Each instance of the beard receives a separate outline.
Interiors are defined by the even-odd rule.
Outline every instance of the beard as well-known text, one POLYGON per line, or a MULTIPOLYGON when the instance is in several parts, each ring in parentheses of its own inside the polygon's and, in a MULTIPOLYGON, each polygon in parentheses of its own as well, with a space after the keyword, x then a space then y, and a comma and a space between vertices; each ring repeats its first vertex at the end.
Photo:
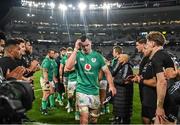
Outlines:
POLYGON ((53 59, 53 57, 49 56, 50 59, 53 59))

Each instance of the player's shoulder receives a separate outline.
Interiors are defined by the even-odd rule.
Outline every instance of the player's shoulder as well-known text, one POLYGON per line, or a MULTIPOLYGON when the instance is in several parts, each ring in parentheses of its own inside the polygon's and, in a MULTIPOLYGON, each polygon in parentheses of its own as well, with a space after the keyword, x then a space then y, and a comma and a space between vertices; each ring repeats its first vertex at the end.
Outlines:
POLYGON ((42 64, 47 63, 51 63, 52 61, 48 58, 46 56, 42 62, 42 64))
POLYGON ((98 52, 93 50, 92 53, 92 54, 103 57, 102 54, 101 54, 98 52))
POLYGON ((0 57, 0 61, 3 62, 11 60, 11 58, 9 57, 2 57, 1 59, 0 57))

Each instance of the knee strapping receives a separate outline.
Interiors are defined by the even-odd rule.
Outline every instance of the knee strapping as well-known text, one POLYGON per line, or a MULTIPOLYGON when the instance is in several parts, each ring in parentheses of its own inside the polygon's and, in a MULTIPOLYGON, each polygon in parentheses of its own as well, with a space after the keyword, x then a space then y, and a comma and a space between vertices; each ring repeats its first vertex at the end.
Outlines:
POLYGON ((89 108, 85 106, 81 107, 79 107, 79 112, 88 113, 89 113, 89 108))

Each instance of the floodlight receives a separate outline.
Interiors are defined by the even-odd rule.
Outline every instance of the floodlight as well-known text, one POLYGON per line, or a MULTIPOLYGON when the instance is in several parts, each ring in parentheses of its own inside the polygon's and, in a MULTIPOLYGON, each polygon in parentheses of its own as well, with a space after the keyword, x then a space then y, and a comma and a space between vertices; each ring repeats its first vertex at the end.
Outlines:
POLYGON ((47 3, 41 3, 42 7, 44 8, 46 4, 47 3))
POLYGON ((32 3, 29 3, 28 6, 31 7, 32 7, 32 3))
POLYGON ((87 5, 86 4, 81 2, 81 3, 78 4, 78 8, 82 11, 86 9, 87 5))
POLYGON ((54 9, 55 5, 52 1, 50 4, 49 4, 52 9, 54 9))
POLYGON ((61 11, 66 11, 67 10, 67 6, 63 4, 60 4, 59 7, 59 9, 63 10, 61 11))
POLYGON ((30 14, 28 12, 27 17, 30 17, 30 14))
POLYGON ((92 10, 96 9, 96 5, 94 4, 90 4, 89 7, 90 10, 92 10))
POLYGON ((69 4, 68 7, 71 8, 73 7, 72 4, 69 4))
POLYGON ((121 6, 123 5, 118 3, 117 6, 119 8, 123 7, 121 6))
POLYGON ((109 10, 110 8, 110 4, 104 3, 103 5, 103 9, 109 10))
POLYGON ((34 7, 38 7, 38 4, 36 3, 34 3, 34 7))

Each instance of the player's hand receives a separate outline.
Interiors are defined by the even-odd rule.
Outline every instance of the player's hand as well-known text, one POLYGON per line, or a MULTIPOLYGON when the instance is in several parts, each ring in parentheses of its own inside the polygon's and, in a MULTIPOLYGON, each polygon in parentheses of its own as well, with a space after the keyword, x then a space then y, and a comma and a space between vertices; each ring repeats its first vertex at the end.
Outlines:
POLYGON ((135 77, 130 80, 133 82, 139 83, 140 81, 140 76, 139 75, 135 75, 135 77))
POLYGON ((75 49, 79 50, 81 46, 81 40, 79 39, 78 38, 75 44, 75 49))
POLYGON ((10 78, 14 78, 18 80, 22 80, 23 74, 24 74, 26 70, 23 66, 19 66, 15 68, 15 69, 11 71, 8 69, 6 75, 6 79, 10 78))
POLYGON ((163 124, 165 121, 165 112, 163 108, 159 107, 157 107, 156 110, 156 114, 155 123, 153 124, 163 124))
POLYGON ((111 91, 112 92, 112 96, 113 96, 117 93, 116 89, 114 85, 110 85, 112 86, 109 86, 109 93, 111 91))

